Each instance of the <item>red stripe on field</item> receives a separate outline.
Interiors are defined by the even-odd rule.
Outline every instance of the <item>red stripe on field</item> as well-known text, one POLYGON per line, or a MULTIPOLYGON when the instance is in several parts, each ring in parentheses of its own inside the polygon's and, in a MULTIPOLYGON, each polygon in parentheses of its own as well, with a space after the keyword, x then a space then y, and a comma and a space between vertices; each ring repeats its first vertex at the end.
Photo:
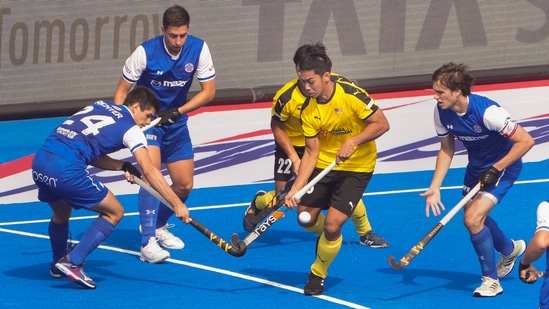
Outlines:
POLYGON ((34 155, 34 154, 25 157, 8 162, 0 165, 0 178, 2 178, 19 173, 26 170, 30 169, 34 155))
MULTIPOLYGON (((549 79, 544 80, 527 81, 519 82, 514 82, 494 84, 478 85, 473 86, 472 89, 473 92, 485 91, 502 90, 515 89, 537 87, 549 86, 549 79)), ((421 96, 432 95, 434 94, 432 89, 425 89, 421 90, 401 91, 398 92, 376 93, 372 93, 372 95, 376 100, 408 97, 421 96)))
MULTIPOLYGON (((485 91, 502 90, 538 87, 549 86, 549 79, 541 80, 503 83, 495 84, 477 85, 472 88, 473 92, 485 91)), ((239 104, 204 106, 199 109, 189 113, 190 116, 206 112, 227 111, 232 110, 255 109, 272 108, 272 102, 262 102, 239 104)), ((432 89, 420 89, 422 90, 399 91, 395 92, 371 93, 372 97, 377 100, 421 96, 432 96, 433 92, 432 89)))
POLYGON ((204 106, 188 114, 191 116, 207 112, 228 111, 233 110, 256 109, 272 108, 272 102, 255 102, 257 103, 234 104, 220 105, 208 106, 204 106))
POLYGON ((269 129, 265 129, 267 130, 260 130, 253 132, 251 132, 234 136, 221 139, 205 143, 206 144, 216 143, 230 141, 235 140, 252 137, 264 135, 271 135, 272 133, 273 132, 269 129))

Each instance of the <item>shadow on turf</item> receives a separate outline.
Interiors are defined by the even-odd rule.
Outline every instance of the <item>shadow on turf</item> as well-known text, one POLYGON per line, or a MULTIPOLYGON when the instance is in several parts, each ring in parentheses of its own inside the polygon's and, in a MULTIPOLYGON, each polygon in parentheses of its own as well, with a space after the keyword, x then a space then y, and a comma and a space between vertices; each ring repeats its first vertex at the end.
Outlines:
MULTIPOLYGON (((443 279, 449 282, 436 288, 443 288, 461 291, 472 292, 471 285, 475 286, 480 283, 480 275, 476 274, 452 271, 445 271, 429 269, 405 269, 398 272, 390 268, 384 268, 376 270, 382 273, 395 275, 396 274, 402 277, 402 281, 394 283, 395 285, 402 284, 408 286, 420 286, 421 284, 414 281, 417 277, 425 277, 435 279, 443 279)), ((416 296, 421 293, 431 292, 434 288, 429 286, 429 288, 412 292, 389 298, 378 298, 381 300, 392 300, 404 298, 411 296, 416 296)), ((396 287, 395 290, 399 290, 396 287)))
MULTIPOLYGON (((163 280, 155 280, 147 279, 145 275, 138 277, 123 275, 113 272, 107 269, 119 263, 103 260, 91 260, 87 262, 86 271, 98 285, 98 290, 101 286, 100 283, 107 280, 128 281, 134 281, 147 287, 147 284, 162 285, 169 287, 179 287, 197 289, 215 292, 223 291, 219 289, 211 289, 194 285, 189 285, 163 280)), ((45 281, 50 283, 45 285, 53 288, 72 289, 84 289, 66 277, 62 278, 54 278, 50 276, 49 271, 50 263, 40 263, 38 264, 30 265, 12 269, 2 273, 6 276, 28 280, 45 281)), ((224 291, 228 293, 233 291, 224 291)))

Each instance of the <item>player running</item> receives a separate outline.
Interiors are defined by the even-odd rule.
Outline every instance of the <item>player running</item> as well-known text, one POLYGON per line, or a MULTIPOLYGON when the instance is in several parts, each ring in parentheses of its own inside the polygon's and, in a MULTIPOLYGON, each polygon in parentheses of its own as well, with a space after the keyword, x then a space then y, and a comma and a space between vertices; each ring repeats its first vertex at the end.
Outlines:
POLYGON ((499 279, 508 275, 514 267, 517 258, 522 255, 526 247, 524 240, 509 240, 489 213, 502 199, 517 179, 522 168, 522 158, 534 144, 533 138, 518 124, 510 120, 510 114, 497 103, 485 97, 470 93, 474 78, 464 64, 446 63, 432 74, 432 85, 437 103, 434 113, 435 128, 440 140, 440 150, 437 157, 434 173, 429 189, 420 195, 426 198, 426 217, 432 211, 435 216, 442 214, 440 208, 445 209, 441 201, 440 188, 449 169, 455 152, 455 139, 460 140, 468 151, 468 163, 464 178, 463 196, 480 181, 482 190, 464 207, 464 223, 470 235, 471 241, 480 262, 483 283, 472 293, 476 297, 493 297, 503 292, 499 279), (501 254, 496 265, 494 248, 501 254))
POLYGON ((324 53, 309 53, 297 65, 297 74, 299 83, 307 98, 303 105, 301 117, 302 127, 305 138, 305 148, 295 182, 283 201, 287 207, 292 209, 298 206, 298 215, 305 211, 310 213, 311 219, 309 223, 299 222, 301 226, 310 228, 316 224, 321 210, 327 209, 322 233, 317 242, 316 249, 316 258, 310 269, 309 279, 304 288, 304 295, 318 295, 323 294, 324 281, 330 265, 338 254, 342 244, 341 228, 356 208, 373 174, 377 156, 377 152, 375 140, 389 130, 389 124, 384 114, 367 92, 351 83, 333 80, 331 74, 331 59, 324 53), (294 196, 311 179, 332 163, 335 159, 338 165, 321 180, 299 201, 294 196))
POLYGON ((91 165, 107 170, 124 170, 127 181, 133 181, 133 176, 140 177, 140 173, 131 163, 111 158, 107 154, 128 147, 150 183, 174 207, 176 216, 188 223, 189 211, 185 205, 172 190, 161 173, 153 164, 147 150, 147 142, 140 128, 150 123, 151 119, 159 108, 159 103, 153 92, 144 87, 137 87, 127 94, 123 106, 103 101, 97 101, 73 115, 54 130, 37 152, 32 163, 32 176, 38 188, 38 197, 40 201, 48 203, 53 212, 48 229, 53 255, 53 262, 50 268, 51 275, 56 278, 67 276, 83 287, 93 289, 97 284, 83 270, 84 260, 95 248, 108 238, 124 215, 124 208, 110 190, 103 185, 95 176, 89 174, 87 167, 91 165), (71 251, 67 252, 69 221, 73 209, 87 209, 100 214, 84 233, 80 241, 71 251))
MULTIPOLYGON (((300 87, 300 81, 296 78, 283 86, 274 96, 271 114, 271 127, 275 141, 275 153, 274 168, 275 190, 268 192, 261 190, 257 192, 245 213, 243 220, 243 228, 249 232, 253 231, 257 224, 252 223, 260 220, 254 219, 265 207, 270 207, 277 202, 273 199, 278 191, 282 190, 290 179, 298 172, 305 145, 305 139, 301 125, 300 118, 302 106, 306 99, 304 92, 300 87)), ((360 238, 360 244, 374 248, 388 248, 388 241, 372 231, 364 203, 361 198, 350 217, 360 238)), ((294 55, 293 61, 296 66, 307 54, 314 53, 326 54, 326 47, 320 43, 311 45, 304 45, 297 49, 294 55)), ((307 230, 313 232, 318 236, 322 235, 325 216, 321 211, 314 226, 304 228, 307 230)), ((331 72, 331 79, 335 82, 343 82, 353 84, 351 80, 331 72)))

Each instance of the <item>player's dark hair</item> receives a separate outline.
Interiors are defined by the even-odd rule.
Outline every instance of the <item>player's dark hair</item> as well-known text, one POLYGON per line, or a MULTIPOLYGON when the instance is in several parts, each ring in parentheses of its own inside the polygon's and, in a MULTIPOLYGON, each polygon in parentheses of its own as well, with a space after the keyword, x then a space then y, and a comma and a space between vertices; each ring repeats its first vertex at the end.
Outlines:
POLYGON ((440 84, 453 91, 460 90, 464 96, 468 96, 471 92, 471 88, 474 82, 474 78, 465 64, 457 64, 450 62, 443 65, 433 73, 432 78, 432 82, 440 81, 440 84))
POLYGON ((164 11, 162 23, 165 31, 170 26, 178 27, 185 26, 189 26, 190 22, 190 15, 186 9, 178 5, 173 5, 164 11))
POLYGON ((326 55, 326 47, 320 42, 312 44, 306 44, 299 47, 296 51, 294 55, 293 60, 294 64, 296 65, 301 62, 304 57, 309 54, 315 53, 316 54, 322 54, 326 55))
POLYGON ((306 71, 313 70, 315 74, 322 75, 327 72, 331 72, 331 68, 332 64, 330 58, 325 54, 313 53, 305 55, 303 59, 297 64, 298 69, 302 71, 306 71))
POLYGON ((124 106, 129 106, 137 102, 139 103, 141 111, 148 110, 146 109, 154 108, 157 113, 160 109, 160 104, 157 97, 153 91, 143 86, 138 86, 129 91, 123 103, 124 106))

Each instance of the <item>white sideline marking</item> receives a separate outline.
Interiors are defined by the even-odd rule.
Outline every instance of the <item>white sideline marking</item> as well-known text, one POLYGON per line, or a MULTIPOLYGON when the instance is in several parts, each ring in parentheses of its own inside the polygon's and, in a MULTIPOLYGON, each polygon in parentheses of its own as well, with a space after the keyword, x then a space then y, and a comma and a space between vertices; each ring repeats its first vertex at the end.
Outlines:
MULTIPOLYGON (((302 289, 272 281, 242 274, 227 270, 204 265, 171 258, 166 260, 172 263, 213 272, 255 282, 302 294, 302 289)), ((325 295, 312 296, 331 302, 352 308, 369 309, 371 308, 363 306, 354 303, 325 295)), ((372 192, 364 193, 363 196, 368 196, 394 194, 416 192, 423 192, 428 188, 417 188, 419 189, 396 190, 377 192, 372 192)), ((236 203, 232 204, 209 206, 189 207, 190 210, 206 210, 245 206, 249 203, 236 203)), ((15 234, 44 239, 50 239, 47 235, 25 232, 2 228, 0 228, 0 232, 15 234)), ((105 245, 101 245, 97 248, 138 256, 140 252, 105 245)), ((7 222, 0 222, 0 226, 41 223, 45 223, 50 221, 50 219, 43 219, 41 220, 34 220, 7 222)), ((515 182, 515 185, 549 182, 549 179, 539 179, 535 180, 525 180, 515 182)), ((71 217, 71 220, 84 220, 97 218, 97 215, 89 216, 71 217)), ((441 190, 461 189, 463 186, 449 186, 441 188, 441 190)), ((127 213, 124 216, 134 216, 140 214, 137 212, 127 213)))
MULTIPOLYGON (((170 258, 165 261, 172 263, 203 270, 247 280, 294 292, 302 294, 302 289, 280 283, 243 274, 223 269, 185 261, 170 258)), ((371 308, 354 303, 326 295, 311 296, 316 297, 329 302, 352 308, 367 309, 371 308)), ((43 239, 49 239, 49 236, 40 234, 25 232, 2 228, 0 228, 0 232, 2 232, 43 239)), ((140 256, 140 252, 104 245, 99 245, 98 248, 102 249, 136 256, 140 256)), ((47 219, 48 220, 42 220, 22 221, 19 223, 13 222, 10 224, 41 223, 48 222, 51 220, 47 219)), ((81 217, 73 218, 78 220, 85 219, 94 219, 98 216, 87 216, 85 217, 81 217)), ((0 225, 7 225, 11 223, 0 223, 0 225)))

